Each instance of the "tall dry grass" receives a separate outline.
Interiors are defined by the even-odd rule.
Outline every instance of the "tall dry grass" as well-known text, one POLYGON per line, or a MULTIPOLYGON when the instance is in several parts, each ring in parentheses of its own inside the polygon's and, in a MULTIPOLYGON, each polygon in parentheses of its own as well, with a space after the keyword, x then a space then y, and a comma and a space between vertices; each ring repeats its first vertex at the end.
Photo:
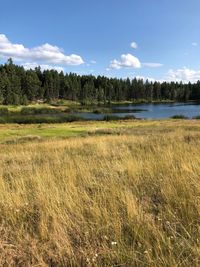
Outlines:
POLYGON ((1 145, 0 156, 0 266, 148 266, 152 267, 163 266, 200 266, 200 133, 178 129, 164 133, 156 130, 149 135, 141 133, 136 135, 126 134, 115 136, 95 136, 65 140, 56 140, 10 145, 1 145))

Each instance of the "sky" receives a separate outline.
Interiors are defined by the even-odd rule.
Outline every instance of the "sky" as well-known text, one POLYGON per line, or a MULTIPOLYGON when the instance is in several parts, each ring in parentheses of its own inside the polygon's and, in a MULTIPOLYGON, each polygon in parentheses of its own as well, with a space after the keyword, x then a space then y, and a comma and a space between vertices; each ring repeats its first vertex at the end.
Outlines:
POLYGON ((0 27, 0 63, 5 63, 10 56, 16 64, 22 65, 27 69, 40 65, 42 69, 49 69, 54 68, 60 71, 82 74, 103 75, 110 77, 127 78, 140 78, 152 80, 194 82, 200 79, 200 21, 199 17, 200 5, 200 0, 97 0, 28 0, 1 0, 0 27))

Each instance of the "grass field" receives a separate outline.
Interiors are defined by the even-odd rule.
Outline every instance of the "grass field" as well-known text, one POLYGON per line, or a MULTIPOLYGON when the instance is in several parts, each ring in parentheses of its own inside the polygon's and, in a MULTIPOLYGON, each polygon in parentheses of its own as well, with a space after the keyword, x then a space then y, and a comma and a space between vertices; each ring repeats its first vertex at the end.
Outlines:
POLYGON ((200 266, 200 125, 198 121, 192 120, 167 120, 165 121, 130 121, 108 122, 77 122, 65 124, 21 125, 14 124, 0 125, 0 266, 112 266, 155 267, 159 266, 174 267, 200 266))

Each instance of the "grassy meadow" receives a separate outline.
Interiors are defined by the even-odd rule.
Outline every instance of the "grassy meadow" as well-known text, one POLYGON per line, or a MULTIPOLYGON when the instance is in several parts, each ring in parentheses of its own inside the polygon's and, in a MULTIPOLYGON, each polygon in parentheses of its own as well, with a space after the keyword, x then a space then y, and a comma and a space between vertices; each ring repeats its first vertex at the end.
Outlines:
POLYGON ((173 267, 200 266, 200 125, 198 120, 176 120, 142 121, 134 121, 102 122, 79 122, 55 124, 36 124, 32 125, 0 124, 0 266, 49 266, 53 267, 70 266, 94 266, 156 267, 160 266, 173 267))

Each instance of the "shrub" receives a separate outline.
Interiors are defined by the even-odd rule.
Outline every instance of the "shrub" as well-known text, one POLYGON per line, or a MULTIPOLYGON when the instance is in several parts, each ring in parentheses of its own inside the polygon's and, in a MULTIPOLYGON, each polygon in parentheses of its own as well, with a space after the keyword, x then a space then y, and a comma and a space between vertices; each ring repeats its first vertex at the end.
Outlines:
POLYGON ((4 107, 1 107, 0 110, 0 115, 8 115, 9 113, 9 112, 8 108, 4 107))
POLYGON ((65 113, 69 113, 71 110, 68 108, 67 108, 62 111, 65 113))
POLYGON ((61 112, 60 110, 52 108, 44 107, 40 108, 30 107, 23 107, 21 110, 21 114, 24 115, 31 115, 46 114, 56 114, 61 112))
POLYGON ((185 116, 180 114, 181 115, 175 115, 170 118, 174 119, 187 119, 189 118, 185 116))
POLYGON ((121 117, 114 115, 105 115, 103 118, 104 121, 110 121, 115 120, 113 121, 120 120, 128 120, 135 119, 137 118, 133 115, 127 115, 123 117, 121 117))
POLYGON ((133 115, 125 115, 127 116, 123 117, 123 119, 128 120, 136 119, 137 118, 133 115))
POLYGON ((200 115, 193 117, 193 119, 198 119, 199 120, 200 119, 200 115))
POLYGON ((38 116, 30 115, 22 116, 18 115, 20 116, 14 116, 6 117, 2 118, 5 119, 1 122, 1 120, 0 119, 0 123, 9 123, 28 124, 46 123, 60 123, 77 121, 84 120, 82 117, 77 116, 73 115, 65 116, 38 116))
POLYGON ((101 114, 102 113, 101 110, 94 110, 93 113, 96 114, 101 114))
POLYGON ((122 119, 120 117, 113 115, 105 115, 103 118, 104 121, 109 121, 118 120, 122 119))
POLYGON ((2 117, 0 117, 0 124, 2 124, 6 123, 6 119, 2 117))

